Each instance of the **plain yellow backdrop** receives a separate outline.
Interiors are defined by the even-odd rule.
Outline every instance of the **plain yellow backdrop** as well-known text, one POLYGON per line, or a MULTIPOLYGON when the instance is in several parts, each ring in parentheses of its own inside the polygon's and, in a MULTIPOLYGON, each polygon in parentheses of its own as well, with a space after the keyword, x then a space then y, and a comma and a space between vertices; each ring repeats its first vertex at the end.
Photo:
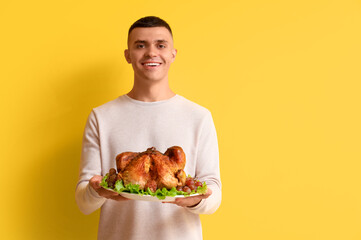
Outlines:
POLYGON ((259 0, 253 1, 80 1, 2 1, 0 5, 1 36, 0 40, 1 168, 1 239, 96 239, 99 212, 86 216, 81 214, 75 203, 74 194, 78 171, 82 134, 86 119, 91 109, 128 92, 132 86, 132 70, 123 57, 128 28, 138 18, 149 15, 156 15, 168 21, 172 28, 178 54, 170 73, 170 85, 175 92, 208 108, 213 114, 219 140, 221 175, 223 186, 223 201, 218 211, 212 215, 201 216, 205 239, 286 240, 361 240, 361 129, 360 125, 361 83, 361 2, 356 0, 314 1, 259 0))

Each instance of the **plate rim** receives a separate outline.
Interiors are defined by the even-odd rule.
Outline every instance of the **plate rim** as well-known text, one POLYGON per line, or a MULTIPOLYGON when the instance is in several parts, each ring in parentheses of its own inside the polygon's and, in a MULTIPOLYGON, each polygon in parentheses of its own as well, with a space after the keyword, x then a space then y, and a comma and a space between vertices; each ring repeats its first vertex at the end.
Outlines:
POLYGON ((134 196, 138 196, 136 197, 140 199, 127 198, 130 199, 134 200, 153 201, 158 201, 162 202, 169 201, 175 201, 176 198, 182 198, 196 196, 202 195, 199 193, 197 193, 189 195, 184 195, 168 196, 167 195, 165 199, 160 199, 156 196, 148 195, 144 194, 144 195, 136 193, 122 192, 120 193, 112 189, 108 188, 104 188, 104 189, 117 193, 122 196, 126 198, 127 195, 134 196))

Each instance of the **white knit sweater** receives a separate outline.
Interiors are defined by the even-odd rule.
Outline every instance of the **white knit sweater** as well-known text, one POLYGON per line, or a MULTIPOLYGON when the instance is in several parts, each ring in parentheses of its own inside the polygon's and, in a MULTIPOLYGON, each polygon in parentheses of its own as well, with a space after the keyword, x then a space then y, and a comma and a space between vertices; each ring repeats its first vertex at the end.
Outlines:
POLYGON ((78 206, 84 214, 89 214, 101 207, 101 211, 98 234, 98 239, 137 239, 141 240, 202 239, 202 231, 199 214, 210 214, 217 210, 221 202, 221 189, 218 146, 216 132, 211 114, 208 110, 178 95, 166 100, 154 102, 144 102, 133 99, 126 95, 122 95, 118 98, 94 109, 90 114, 84 132, 79 180, 75 193, 78 206), (213 193, 209 198, 192 208, 185 208, 172 204, 131 200, 118 202, 100 197, 88 184, 89 179, 95 175, 105 175, 110 169, 116 167, 115 156, 124 151, 141 152, 150 147, 154 147, 163 153, 171 146, 181 146, 186 154, 186 160, 185 173, 206 182, 213 193))

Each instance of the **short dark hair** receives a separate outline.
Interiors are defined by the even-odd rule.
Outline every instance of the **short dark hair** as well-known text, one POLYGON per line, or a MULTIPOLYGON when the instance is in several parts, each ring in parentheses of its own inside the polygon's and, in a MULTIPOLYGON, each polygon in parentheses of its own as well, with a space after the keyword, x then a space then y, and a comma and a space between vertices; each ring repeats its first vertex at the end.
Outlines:
POLYGON ((132 24, 128 32, 128 37, 133 29, 136 28, 141 28, 158 27, 164 27, 168 29, 172 37, 173 37, 173 35, 170 27, 168 23, 162 19, 158 17, 154 16, 149 16, 141 18, 132 24))

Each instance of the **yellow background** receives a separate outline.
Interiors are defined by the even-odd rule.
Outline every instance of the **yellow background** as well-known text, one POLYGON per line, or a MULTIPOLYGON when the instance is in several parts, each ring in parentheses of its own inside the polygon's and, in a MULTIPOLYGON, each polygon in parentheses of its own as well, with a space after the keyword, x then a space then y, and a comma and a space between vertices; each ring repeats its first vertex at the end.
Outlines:
POLYGON ((213 114, 219 138, 223 201, 219 210, 213 215, 201 216, 205 239, 286 240, 361 240, 361 149, 360 105, 361 77, 361 2, 356 0, 322 1, 121 1, 24 1, 3 1, 0 5, 1 37, 0 41, 1 69, 0 73, 1 135, 1 239, 96 239, 99 212, 86 216, 81 214, 75 203, 74 194, 78 171, 82 134, 86 119, 91 109, 128 92, 132 86, 132 69, 123 56, 128 28, 138 18, 148 15, 156 15, 168 21, 173 30, 178 56, 170 71, 170 84, 174 91, 208 108, 213 114))

